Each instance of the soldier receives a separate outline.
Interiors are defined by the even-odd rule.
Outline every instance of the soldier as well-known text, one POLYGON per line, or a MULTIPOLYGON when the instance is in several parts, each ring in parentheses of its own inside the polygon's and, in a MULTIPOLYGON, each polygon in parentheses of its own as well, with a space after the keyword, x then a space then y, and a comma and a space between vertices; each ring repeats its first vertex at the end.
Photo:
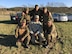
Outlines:
POLYGON ((25 14, 26 15, 22 16, 21 22, 23 19, 26 19, 26 24, 29 24, 30 20, 31 21, 29 13, 29 8, 26 8, 25 10, 25 14))
POLYGON ((50 11, 45 7, 43 9, 43 19, 44 21, 48 19, 52 20, 53 21, 54 21, 52 17, 52 15, 50 11))
MULTIPOLYGON (((28 28, 26 25, 26 20, 25 19, 23 20, 22 21, 20 26, 17 26, 15 34, 16 39, 17 37, 17 43, 16 41, 17 45, 19 43, 21 46, 21 44, 25 44, 25 47, 28 48, 30 47, 28 46, 30 41, 29 29, 28 28), (25 41, 25 40, 27 40, 26 44, 25 41)), ((20 46, 16 45, 19 47, 20 47, 20 46)))
POLYGON ((40 17, 42 13, 42 11, 37 4, 36 6, 35 4, 35 8, 34 9, 30 11, 31 21, 34 20, 35 15, 39 15, 40 19, 42 17, 40 17))
POLYGON ((18 20, 18 24, 19 26, 21 21, 22 23, 22 21, 25 17, 25 11, 22 11, 21 15, 22 13, 22 15, 20 19, 18 20))
POLYGON ((31 20, 29 13, 29 8, 26 8, 25 13, 25 18, 27 22, 27 24, 29 24, 31 20))
POLYGON ((44 22, 43 23, 43 29, 45 33, 45 28, 46 30, 45 26, 46 28, 46 24, 49 18, 52 22, 53 20, 51 13, 51 12, 48 11, 47 8, 46 9, 44 6, 43 11, 42 17, 40 21, 44 22))
POLYGON ((35 15, 34 21, 32 21, 29 25, 30 32, 31 36, 31 40, 32 44, 35 44, 36 37, 38 37, 40 46, 42 46, 42 41, 46 41, 45 40, 43 33, 42 23, 39 21, 39 16, 37 15, 35 15))
POLYGON ((48 45, 51 41, 54 42, 52 41, 56 41, 57 34, 55 25, 53 23, 51 20, 48 20, 45 32, 45 36, 48 44, 47 43, 47 48, 48 46, 48 45))

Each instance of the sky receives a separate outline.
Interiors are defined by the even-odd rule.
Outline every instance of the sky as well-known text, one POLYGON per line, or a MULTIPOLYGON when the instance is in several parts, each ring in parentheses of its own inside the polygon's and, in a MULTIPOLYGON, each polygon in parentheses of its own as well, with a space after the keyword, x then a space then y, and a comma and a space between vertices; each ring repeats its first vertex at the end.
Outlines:
POLYGON ((64 3, 67 7, 71 7, 72 5, 72 0, 0 0, 0 6, 3 6, 9 8, 18 6, 22 6, 26 5, 27 6, 31 6, 36 4, 41 5, 41 4, 45 5, 49 2, 50 3, 54 2, 52 3, 56 2, 54 3, 64 3))

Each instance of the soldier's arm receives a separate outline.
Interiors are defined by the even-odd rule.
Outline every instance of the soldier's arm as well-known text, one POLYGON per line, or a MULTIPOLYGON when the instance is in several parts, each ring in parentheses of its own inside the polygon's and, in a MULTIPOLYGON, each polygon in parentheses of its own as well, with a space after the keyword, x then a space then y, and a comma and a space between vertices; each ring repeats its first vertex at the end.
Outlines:
POLYGON ((23 36, 22 40, 24 40, 28 35, 29 37, 29 31, 28 26, 26 29, 27 31, 25 35, 26 36, 23 36))
POLYGON ((54 20, 52 16, 51 12, 49 12, 49 17, 53 22, 54 20))
POLYGON ((22 22, 22 21, 25 17, 26 16, 21 16, 21 18, 20 22, 22 22))
POLYGON ((32 22, 30 22, 29 25, 29 30, 31 34, 35 34, 34 33, 32 30, 32 22))
POLYGON ((54 32, 56 29, 54 24, 53 23, 52 29, 50 34, 54 33, 54 32))
POLYGON ((15 31, 15 36, 17 39, 18 35, 18 26, 15 31))

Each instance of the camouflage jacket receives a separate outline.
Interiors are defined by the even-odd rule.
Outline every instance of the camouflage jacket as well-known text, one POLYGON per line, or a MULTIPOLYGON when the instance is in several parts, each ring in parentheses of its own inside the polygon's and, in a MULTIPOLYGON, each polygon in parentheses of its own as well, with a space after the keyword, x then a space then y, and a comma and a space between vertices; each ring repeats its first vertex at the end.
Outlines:
POLYGON ((27 14, 26 13, 24 17, 23 15, 20 21, 20 22, 24 19, 26 19, 27 22, 30 22, 31 21, 30 17, 31 16, 27 14))
POLYGON ((27 26, 23 28, 22 28, 19 26, 18 25, 15 31, 15 37, 17 38, 21 37, 19 38, 27 38, 25 37, 29 36, 29 30, 27 26))
POLYGON ((45 33, 46 32, 48 34, 53 35, 51 36, 56 36, 57 34, 56 28, 54 24, 53 23, 51 27, 48 27, 47 25, 45 33))

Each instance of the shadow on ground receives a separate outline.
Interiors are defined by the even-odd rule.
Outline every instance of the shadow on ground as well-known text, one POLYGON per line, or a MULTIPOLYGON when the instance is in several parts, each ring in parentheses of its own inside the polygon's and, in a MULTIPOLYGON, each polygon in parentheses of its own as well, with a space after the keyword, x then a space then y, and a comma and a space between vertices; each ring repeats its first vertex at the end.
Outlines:
POLYGON ((15 21, 6 20, 4 21, 0 21, 0 23, 9 24, 17 24, 17 22, 15 21))
POLYGON ((9 46, 15 46, 16 40, 14 35, 8 35, 0 34, 0 45, 9 46))

